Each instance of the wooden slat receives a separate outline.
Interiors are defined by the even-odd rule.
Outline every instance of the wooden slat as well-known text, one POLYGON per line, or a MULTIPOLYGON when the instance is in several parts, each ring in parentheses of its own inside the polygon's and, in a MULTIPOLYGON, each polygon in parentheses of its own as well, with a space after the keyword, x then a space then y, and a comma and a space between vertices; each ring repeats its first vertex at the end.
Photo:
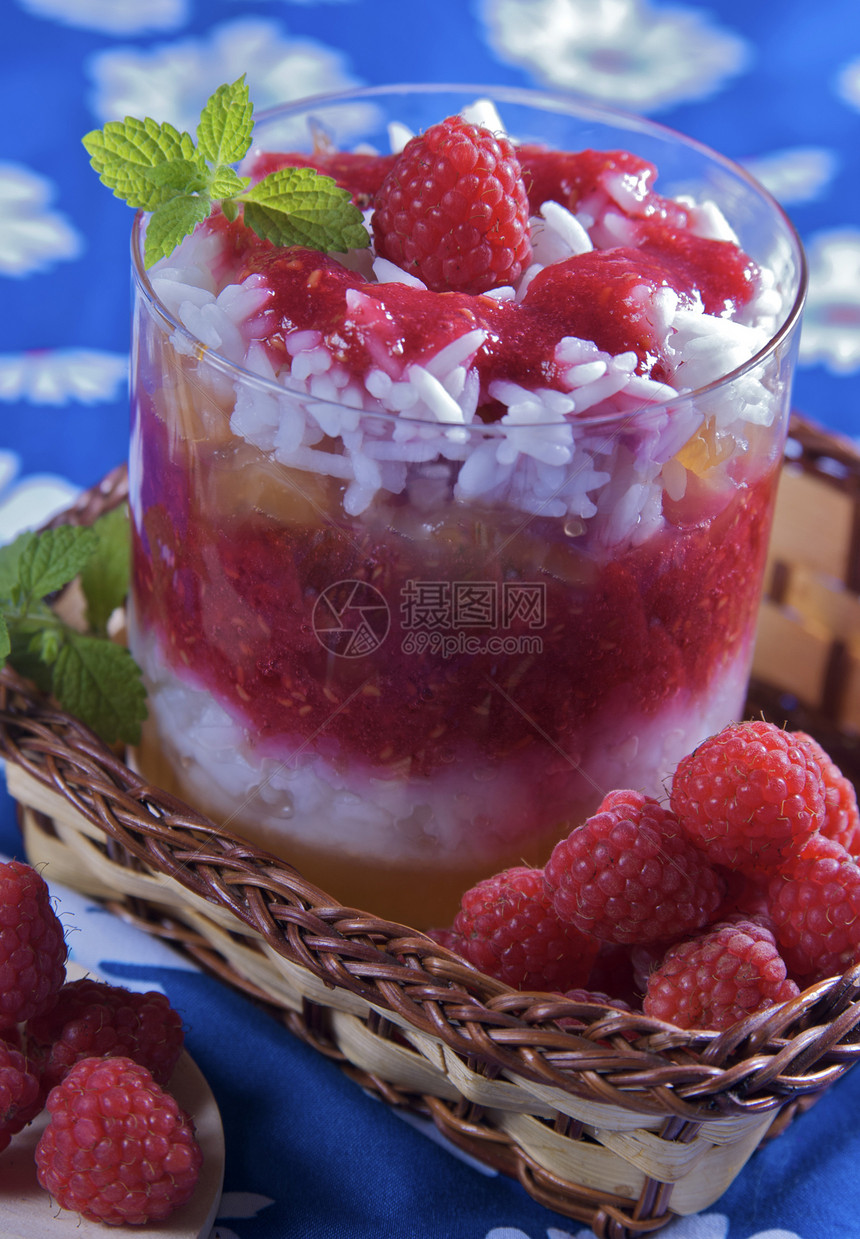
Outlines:
POLYGON ((860 649, 848 653, 846 660, 846 668, 842 701, 841 706, 841 716, 838 721, 841 727, 860 733, 860 649))
POLYGON ((770 545, 771 560, 781 561, 790 565, 798 563, 840 581, 847 580, 854 529, 854 504, 850 496, 824 480, 802 472, 794 466, 788 465, 783 469, 779 486, 770 545))
POLYGON ((492 1123, 508 1135, 537 1162, 552 1174, 566 1181, 580 1184, 599 1192, 605 1192, 631 1200, 639 1198, 645 1185, 646 1174, 599 1144, 572 1140, 555 1132, 548 1126, 529 1115, 500 1111, 491 1114, 492 1123))
POLYGON ((828 577, 823 577, 802 566, 797 566, 789 572, 781 602, 786 608, 796 611, 808 627, 828 633, 834 638, 860 647, 860 598, 828 577))
MULTIPOLYGON (((331 1020, 332 1034, 340 1051, 352 1064, 401 1088, 420 1094, 434 1095, 448 1101, 457 1101, 459 1093, 455 1083, 415 1051, 372 1033, 363 1021, 344 1012, 333 1012, 331 1020)), ((514 1094, 514 1086, 508 1085, 508 1089, 514 1094)))
POLYGON ((714 1203, 727 1189, 761 1142, 774 1119, 774 1113, 769 1113, 759 1117, 758 1121, 752 1124, 746 1135, 736 1143, 713 1147, 704 1161, 700 1163, 683 1179, 675 1184, 669 1203, 671 1210, 683 1216, 699 1212, 714 1203))
POLYGON ((825 632, 815 632, 803 627, 786 609, 766 600, 762 605, 759 614, 753 665, 753 672, 757 679, 778 687, 812 707, 818 706, 822 701, 832 644, 825 632))

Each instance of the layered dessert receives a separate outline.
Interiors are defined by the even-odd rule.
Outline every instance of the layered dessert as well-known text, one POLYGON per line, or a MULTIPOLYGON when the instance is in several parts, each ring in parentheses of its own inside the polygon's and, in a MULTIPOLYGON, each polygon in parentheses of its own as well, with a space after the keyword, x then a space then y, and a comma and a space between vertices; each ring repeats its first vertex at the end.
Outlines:
POLYGON ((131 477, 134 551, 131 647, 146 676, 151 713, 139 759, 146 772, 225 827, 281 856, 338 900, 420 928, 449 922, 463 889, 510 864, 544 864, 553 844, 616 786, 659 795, 677 760, 742 710, 788 401, 791 348, 774 346, 797 296, 797 277, 747 251, 714 200, 657 192, 658 168, 627 148, 561 150, 505 134, 504 116, 479 100, 445 131, 500 145, 502 194, 482 198, 484 165, 462 168, 434 147, 432 176, 449 179, 448 193, 485 205, 491 233, 459 240, 469 256, 490 236, 487 262, 436 257, 456 230, 437 218, 435 240, 406 184, 416 151, 401 126, 391 127, 394 149, 332 149, 311 125, 307 151, 253 150, 244 169, 253 178, 280 167, 311 166, 335 179, 364 211, 369 247, 340 255, 263 240, 238 219, 215 213, 141 281, 137 302, 131 477), (512 243, 494 243, 519 196, 525 215, 512 243))

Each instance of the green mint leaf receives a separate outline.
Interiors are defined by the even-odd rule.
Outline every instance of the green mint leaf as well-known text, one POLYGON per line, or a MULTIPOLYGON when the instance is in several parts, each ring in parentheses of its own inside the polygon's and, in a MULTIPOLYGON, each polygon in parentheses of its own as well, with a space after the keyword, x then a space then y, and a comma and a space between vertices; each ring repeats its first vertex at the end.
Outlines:
POLYGON ((30 530, 19 535, 13 542, 0 547, 0 600, 11 601, 16 593, 19 581, 19 560, 26 547, 35 541, 37 535, 30 530))
POLYGON ((39 631, 34 634, 31 626, 17 624, 13 617, 7 617, 7 622, 10 645, 8 660, 19 674, 32 682, 44 693, 50 693, 52 677, 50 668, 43 662, 41 655, 39 631))
POLYGON ((29 601, 41 599, 59 589, 77 576, 96 547, 96 536, 90 528, 65 525, 45 530, 27 542, 18 557, 18 585, 22 601, 26 605, 29 601))
POLYGON ((61 645, 62 636, 58 628, 52 626, 43 628, 34 638, 32 644, 33 651, 42 662, 49 667, 56 662, 61 645))
POLYGON ((343 252, 349 249, 366 247, 369 239, 361 213, 352 202, 348 192, 337 185, 333 179, 308 168, 282 168, 262 179, 243 195, 244 222, 260 236, 278 245, 302 245, 321 250, 343 252))
POLYGON ((172 196, 203 191, 207 189, 208 173, 206 166, 198 160, 174 159, 142 171, 141 175, 150 184, 170 195, 162 200, 167 202, 172 196))
POLYGON ((151 213, 145 241, 144 260, 147 268, 170 253, 219 203, 227 219, 235 220, 241 203, 244 224, 276 245, 300 245, 338 253, 367 246, 369 241, 360 210, 334 181, 310 168, 282 168, 253 186, 231 166, 242 159, 250 147, 253 131, 253 109, 244 77, 219 87, 204 105, 195 139, 165 122, 127 117, 86 134, 83 141, 92 165, 105 185, 131 206, 151 213))
POLYGON ((64 622, 44 600, 79 575, 86 599, 91 623, 104 629, 114 608, 125 599, 129 573, 129 543, 127 514, 123 508, 103 515, 92 527, 60 526, 37 533, 27 532, 0 551, 0 660, 7 661, 46 694, 53 694, 63 709, 83 720, 107 742, 138 743, 141 723, 146 716, 146 695, 139 669, 128 650, 101 635, 84 635, 64 622))
POLYGON ((170 254, 183 239, 193 231, 197 224, 208 217, 211 209, 211 200, 206 196, 198 194, 189 194, 171 198, 157 207, 147 223, 144 246, 144 261, 147 269, 160 259, 170 254))
POLYGON ((222 200, 222 209, 226 210, 229 201, 245 191, 250 184, 250 178, 238 176, 234 170, 227 165, 218 169, 212 177, 208 186, 208 191, 213 199, 222 200))
POLYGON ((198 149, 205 159, 218 165, 235 163, 242 159, 250 147, 253 130, 253 106, 250 101, 248 89, 244 75, 234 83, 220 86, 209 99, 204 108, 197 129, 198 149))
POLYGON ((93 130, 81 140, 90 157, 90 162, 104 184, 132 207, 152 210, 175 195, 180 186, 169 178, 167 183, 160 183, 152 171, 165 163, 177 162, 179 171, 184 164, 192 165, 199 176, 200 166, 191 135, 180 132, 167 122, 160 123, 148 118, 141 120, 127 116, 123 121, 109 122, 100 130, 93 130))
POLYGON ((53 693, 63 708, 87 724, 108 743, 120 740, 132 744, 139 742, 141 722, 146 718, 146 697, 139 670, 127 649, 110 641, 69 631, 67 640, 60 650, 53 667, 52 686, 53 693))
POLYGON ((129 588, 130 560, 130 528, 126 506, 121 506, 104 514, 91 526, 97 540, 94 552, 81 570, 80 579, 87 605, 87 621, 90 629, 101 635, 106 634, 108 621, 115 610, 124 603, 129 588))

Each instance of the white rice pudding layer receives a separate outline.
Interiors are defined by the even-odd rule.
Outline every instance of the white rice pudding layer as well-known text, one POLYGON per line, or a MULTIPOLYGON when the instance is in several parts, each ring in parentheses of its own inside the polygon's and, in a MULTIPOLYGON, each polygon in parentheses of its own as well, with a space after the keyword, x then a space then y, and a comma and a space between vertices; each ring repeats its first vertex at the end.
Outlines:
MULTIPOLYGON (((313 741, 262 754, 245 728, 235 721, 207 690, 166 662, 156 641, 135 636, 134 646, 148 683, 150 716, 188 797, 224 828, 240 834, 242 823, 253 822, 254 837, 263 847, 282 852, 293 840, 364 861, 370 856, 384 857, 388 863, 443 865, 454 856, 464 863, 492 863, 498 854, 517 845, 517 829, 535 827, 530 813, 519 816, 516 806, 529 803, 536 778, 543 778, 546 750, 519 760, 507 757, 502 768, 489 769, 482 752, 459 751, 456 766, 430 776, 382 777, 378 768, 350 754, 341 762, 319 752, 313 741)), ((664 778, 694 746, 738 715, 745 697, 749 655, 746 650, 726 666, 702 699, 680 690, 661 711, 642 716, 609 699, 589 730, 588 746, 570 760, 569 799, 571 813, 616 787, 632 788, 665 800, 664 778)))

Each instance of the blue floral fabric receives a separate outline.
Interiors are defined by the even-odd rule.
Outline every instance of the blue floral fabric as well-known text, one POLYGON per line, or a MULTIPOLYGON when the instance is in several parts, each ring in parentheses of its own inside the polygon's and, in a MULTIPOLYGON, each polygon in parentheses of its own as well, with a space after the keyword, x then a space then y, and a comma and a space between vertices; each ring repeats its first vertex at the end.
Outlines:
MULTIPOLYGON (((246 73, 256 107, 350 85, 429 80, 549 86, 637 111, 693 136, 747 166, 785 206, 807 246, 811 275, 794 402, 807 416, 850 438, 860 435, 860 12, 856 0, 751 4, 748 0, 672 3, 644 0, 187 0, 3 0, 0 87, 0 543, 47 518, 126 456, 130 212, 98 184, 79 141, 85 131, 127 114, 148 115, 192 130, 204 100, 217 85, 246 73)), ((233 992, 71 892, 60 891, 78 961, 135 988, 162 987, 187 1020, 189 1046, 222 1107, 227 1149, 225 1190, 213 1236, 230 1239, 586 1239, 584 1228, 534 1203, 518 1185, 460 1157, 429 1130, 390 1111, 233 992)), ((672 1222, 666 1239, 860 1239, 860 1136, 852 1117, 860 1100, 860 1075, 850 1074, 782 1137, 758 1151, 722 1200, 705 1214, 672 1222)), ((21 855, 14 806, 5 793, 0 801, 0 848, 21 855)))

